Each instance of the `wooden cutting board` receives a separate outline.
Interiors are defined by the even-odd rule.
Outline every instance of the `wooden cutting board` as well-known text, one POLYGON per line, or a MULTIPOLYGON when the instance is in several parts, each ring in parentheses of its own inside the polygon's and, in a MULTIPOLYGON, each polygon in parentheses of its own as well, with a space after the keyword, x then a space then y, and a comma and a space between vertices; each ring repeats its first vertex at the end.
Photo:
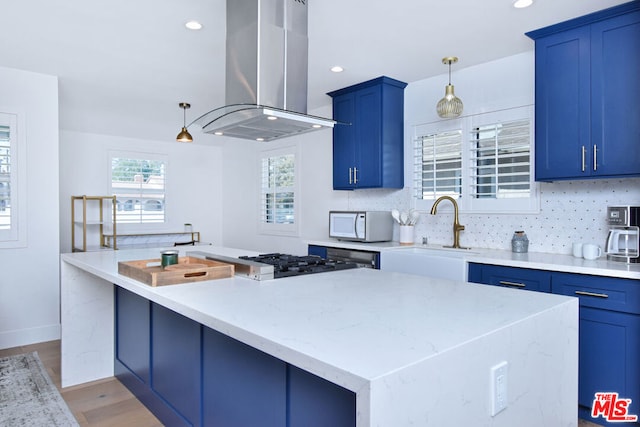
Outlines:
POLYGON ((193 257, 178 257, 178 264, 171 265, 164 268, 160 265, 161 259, 156 259, 140 260, 121 262, 118 263, 118 273, 139 281, 151 286, 159 286, 210 280, 232 277, 234 274, 234 265, 221 262, 193 257))

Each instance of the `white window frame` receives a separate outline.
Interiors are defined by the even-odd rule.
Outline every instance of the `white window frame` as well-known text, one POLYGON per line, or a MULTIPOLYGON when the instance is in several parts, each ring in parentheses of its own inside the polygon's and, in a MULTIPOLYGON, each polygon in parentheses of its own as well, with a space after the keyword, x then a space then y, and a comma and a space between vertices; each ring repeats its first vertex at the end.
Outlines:
POLYGON ((26 149, 25 114, 16 110, 6 108, 0 109, 0 124, 10 127, 10 154, 11 158, 10 193, 11 206, 10 223, 10 228, 6 230, 0 230, 0 248, 19 248, 27 246, 27 193, 26 186, 27 178, 26 149))
POLYGON ((164 232, 169 223, 168 204, 169 197, 168 196, 168 187, 170 169, 169 164, 169 156, 166 154, 143 152, 123 151, 109 150, 107 166, 108 176, 107 186, 109 195, 115 194, 112 184, 112 162, 114 158, 121 158, 143 160, 162 161, 165 167, 164 180, 164 222, 134 223, 127 223, 117 222, 118 234, 150 232, 164 232))
MULTIPOLYGON (((513 213, 530 214, 539 213, 540 207, 539 187, 534 178, 534 162, 535 156, 534 145, 534 110, 532 104, 503 110, 466 116, 451 120, 440 121, 417 126, 414 126, 414 139, 411 143, 415 150, 415 141, 422 136, 460 130, 462 131, 462 195, 457 200, 461 212, 466 213, 515 214, 513 213), (526 198, 498 199, 478 199, 470 196, 470 189, 474 184, 471 177, 473 173, 471 159, 470 139, 474 129, 488 124, 504 123, 528 118, 530 129, 530 197, 526 198)), ((412 193, 417 209, 422 210, 430 210, 435 199, 419 199, 415 197, 420 190, 417 186, 417 165, 414 164, 414 175, 412 193)))
POLYGON ((258 229, 261 234, 287 236, 298 236, 299 232, 300 214, 300 174, 299 170, 301 162, 299 149, 296 145, 283 147, 261 151, 258 157, 259 202, 258 211, 258 229), (264 191, 265 189, 263 179, 263 160, 276 157, 286 156, 292 154, 294 163, 294 184, 292 189, 294 194, 294 218, 293 223, 288 224, 268 223, 263 220, 263 213, 265 209, 264 202, 264 191))

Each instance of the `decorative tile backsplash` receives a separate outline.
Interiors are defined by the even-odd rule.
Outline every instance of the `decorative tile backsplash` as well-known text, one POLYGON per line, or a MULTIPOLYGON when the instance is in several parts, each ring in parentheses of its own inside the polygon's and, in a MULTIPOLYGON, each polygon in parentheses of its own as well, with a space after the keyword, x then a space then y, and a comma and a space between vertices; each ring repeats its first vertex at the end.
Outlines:
MULTIPOLYGON (((604 247, 608 229, 606 221, 606 207, 610 205, 640 205, 640 178, 571 181, 540 183, 540 213, 523 215, 475 214, 460 213, 459 218, 465 229, 460 236, 460 245, 472 247, 510 250, 513 233, 517 230, 524 230, 530 240, 529 251, 566 254, 570 254, 572 242, 595 243, 604 247)), ((406 188, 400 191, 380 190, 360 190, 352 192, 349 196, 349 209, 384 210, 398 209, 407 210, 412 206, 411 189, 406 188)), ((430 244, 452 244, 452 212, 439 212, 434 217, 427 212, 421 212, 421 216, 415 228, 415 241, 419 243, 424 235, 430 244)), ((398 226, 394 232, 394 240, 398 239, 398 226)))

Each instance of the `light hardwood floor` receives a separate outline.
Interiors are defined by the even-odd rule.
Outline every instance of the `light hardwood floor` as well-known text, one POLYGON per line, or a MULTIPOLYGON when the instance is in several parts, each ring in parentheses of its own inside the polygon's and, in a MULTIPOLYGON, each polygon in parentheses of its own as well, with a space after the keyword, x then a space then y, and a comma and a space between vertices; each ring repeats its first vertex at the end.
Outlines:
MULTIPOLYGON (((162 423, 115 378, 107 379, 61 389, 60 384, 60 340, 0 350, 0 357, 37 351, 48 373, 81 426, 102 427, 119 427, 123 426, 152 427, 162 426, 162 423)), ((584 420, 579 420, 578 427, 600 427, 595 424, 584 420)))
POLYGON ((148 409, 141 403, 115 378, 107 379, 61 389, 60 384, 60 340, 0 350, 0 357, 37 351, 49 375, 81 426, 102 427, 120 426, 154 427, 162 425, 148 409))

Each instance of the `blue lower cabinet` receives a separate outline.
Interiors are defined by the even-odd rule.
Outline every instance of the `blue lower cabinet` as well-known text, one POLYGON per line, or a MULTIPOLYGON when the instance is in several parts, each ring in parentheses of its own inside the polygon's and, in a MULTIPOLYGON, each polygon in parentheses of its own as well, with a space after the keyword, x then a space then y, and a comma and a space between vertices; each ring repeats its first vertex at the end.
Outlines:
POLYGON ((319 256, 322 258, 326 259, 327 257, 327 248, 323 246, 312 245, 308 245, 308 255, 312 255, 319 256))
POLYGON ((203 335, 203 426, 243 427, 250 426, 273 427, 286 427, 286 363, 274 357, 211 329, 204 327, 203 335))
POLYGON ((288 411, 289 427, 354 427, 356 423, 356 397, 355 393, 294 366, 288 365, 289 404, 288 411))
POLYGON ((196 322, 157 304, 152 304, 152 335, 151 346, 152 350, 151 363, 152 389, 168 403, 190 425, 201 426, 200 414, 201 404, 201 325, 196 322))
POLYGON ((354 427, 356 414, 354 393, 234 339, 117 286, 115 290, 115 342, 116 348, 114 365, 116 377, 166 426, 278 427, 354 427))
POLYGON ((632 399, 627 413, 640 416, 640 290, 637 280, 564 273, 552 273, 552 293, 578 297, 580 302, 579 345, 579 417, 604 425, 616 425, 620 423, 608 423, 603 416, 592 418, 591 411, 596 393, 617 392, 620 399, 632 399))

